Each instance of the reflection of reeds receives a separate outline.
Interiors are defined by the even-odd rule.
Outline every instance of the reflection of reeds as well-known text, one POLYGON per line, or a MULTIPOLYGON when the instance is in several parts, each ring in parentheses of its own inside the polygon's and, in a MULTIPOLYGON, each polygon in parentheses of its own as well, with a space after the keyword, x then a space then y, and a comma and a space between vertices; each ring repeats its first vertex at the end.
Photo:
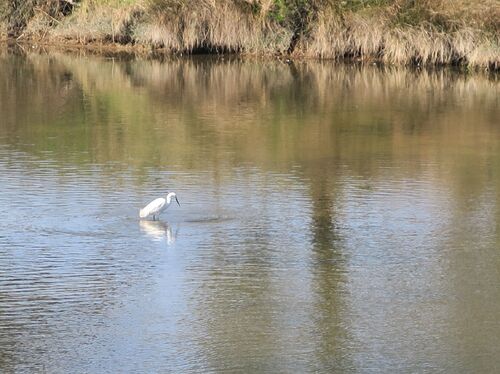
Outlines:
POLYGON ((379 178, 391 168, 391 173, 405 173, 402 177, 419 178, 420 173, 431 173, 438 183, 460 186, 455 180, 467 179, 467 193, 481 190, 493 178, 500 181, 497 171, 500 136, 497 82, 484 75, 460 75, 448 70, 412 70, 396 67, 362 67, 313 62, 291 65, 275 62, 260 63, 255 61, 190 59, 116 61, 89 57, 31 54, 14 58, 0 51, 0 139, 13 147, 44 159, 49 157, 62 164, 82 165, 85 171, 93 164, 124 166, 141 180, 147 178, 148 170, 179 170, 189 172, 215 172, 220 183, 236 168, 254 166, 274 172, 287 172, 298 167, 306 173, 325 173, 332 168, 340 168, 356 178, 379 178))
MULTIPOLYGON (((86 157, 93 162, 119 161, 134 165, 179 165, 185 168, 206 168, 219 163, 255 162, 260 164, 287 163, 299 160, 331 157, 333 149, 341 159, 359 162, 360 167, 373 161, 368 157, 375 152, 394 152, 398 158, 417 151, 420 156, 438 155, 440 147, 454 147, 463 143, 465 134, 500 131, 489 127, 497 122, 498 111, 496 82, 483 75, 464 77, 448 70, 415 71, 394 67, 352 67, 310 62, 291 66, 275 62, 260 63, 250 60, 209 61, 201 59, 183 60, 139 60, 123 62, 58 55, 34 55, 14 61, 9 57, 0 57, 3 68, 0 78, 0 90, 15 87, 0 93, 3 98, 0 109, 4 125, 11 127, 7 131, 43 149, 50 136, 57 135, 62 158, 68 160, 68 150, 86 157), (23 70, 23 77, 30 77, 28 85, 12 81, 17 75, 11 72, 20 66, 23 70), (422 147, 414 147, 415 138, 423 142, 422 147), (32 122, 45 124, 33 129, 32 122), (66 117, 71 119, 72 127, 68 127, 66 117), (227 158, 228 151, 236 156, 227 158), (207 144, 212 144, 207 154, 207 144)), ((482 150, 484 145, 471 138, 466 141, 482 150)), ((487 140, 496 147, 500 137, 496 136, 487 140)))

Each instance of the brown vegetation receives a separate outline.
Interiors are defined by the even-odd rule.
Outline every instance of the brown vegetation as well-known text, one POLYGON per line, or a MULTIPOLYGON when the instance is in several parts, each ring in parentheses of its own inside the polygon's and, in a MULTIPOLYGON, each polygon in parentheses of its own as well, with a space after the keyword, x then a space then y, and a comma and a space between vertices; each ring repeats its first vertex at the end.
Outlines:
POLYGON ((213 53, 234 52, 248 54, 276 54, 294 57, 367 60, 376 60, 397 64, 440 65, 457 65, 498 70, 500 66, 500 6, 497 0, 470 1, 460 0, 309 0, 84 0, 76 4, 68 0, 60 0, 49 2, 12 0, 23 4, 24 13, 4 5, 0 13, 6 15, 0 30, 5 36, 7 30, 18 37, 36 39, 46 42, 63 41, 132 44, 173 52, 206 52, 213 53))

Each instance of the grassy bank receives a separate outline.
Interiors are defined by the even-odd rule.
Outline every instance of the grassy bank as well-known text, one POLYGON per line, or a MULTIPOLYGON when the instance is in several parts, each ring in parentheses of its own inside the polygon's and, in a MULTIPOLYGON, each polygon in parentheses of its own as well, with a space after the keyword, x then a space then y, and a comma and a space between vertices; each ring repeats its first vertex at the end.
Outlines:
POLYGON ((470 68, 500 69, 500 6, 497 0, 309 0, 82 0, 78 2, 70 0, 13 0, 0 6, 0 32, 5 37, 9 34, 11 38, 36 40, 48 43, 75 42, 83 44, 94 43, 114 43, 139 46, 171 52, 193 53, 200 52, 233 52, 247 54, 275 54, 311 58, 378 60, 393 64, 458 65, 470 68))

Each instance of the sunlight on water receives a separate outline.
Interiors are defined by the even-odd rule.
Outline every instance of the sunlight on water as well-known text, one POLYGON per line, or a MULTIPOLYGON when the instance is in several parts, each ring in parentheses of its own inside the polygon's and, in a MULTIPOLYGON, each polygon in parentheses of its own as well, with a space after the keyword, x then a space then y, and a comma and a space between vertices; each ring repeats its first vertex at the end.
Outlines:
POLYGON ((498 372, 500 316, 500 141, 498 83, 484 76, 463 76, 449 71, 419 72, 393 68, 353 67, 311 62, 288 65, 282 63, 198 58, 179 60, 108 59, 79 55, 0 52, 0 204, 3 214, 0 230, 0 367, 3 372, 396 372, 498 372), (157 222, 138 220, 139 208, 170 190, 176 191, 182 206, 172 205, 157 222))

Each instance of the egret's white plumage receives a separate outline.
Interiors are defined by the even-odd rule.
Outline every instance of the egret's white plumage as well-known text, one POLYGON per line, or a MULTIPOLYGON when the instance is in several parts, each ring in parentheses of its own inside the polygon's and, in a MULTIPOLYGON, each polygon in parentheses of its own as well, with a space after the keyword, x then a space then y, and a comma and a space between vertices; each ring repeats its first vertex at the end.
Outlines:
POLYGON ((147 205, 139 211, 140 218, 146 218, 151 216, 155 219, 164 211, 169 207, 174 198, 179 206, 180 204, 175 193, 171 192, 167 194, 166 198, 158 198, 154 200, 147 205))

